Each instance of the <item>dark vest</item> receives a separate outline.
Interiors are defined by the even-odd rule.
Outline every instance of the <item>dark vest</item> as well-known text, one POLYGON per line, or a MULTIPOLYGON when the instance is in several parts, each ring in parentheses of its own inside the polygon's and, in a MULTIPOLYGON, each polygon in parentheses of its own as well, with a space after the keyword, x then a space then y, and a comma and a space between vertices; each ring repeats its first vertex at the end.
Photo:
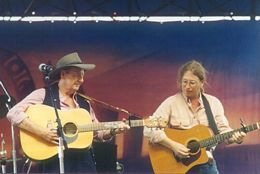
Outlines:
MULTIPOLYGON (((84 149, 66 149, 64 152, 64 163, 65 171, 69 173, 96 173, 96 168, 94 160, 93 153, 91 148, 86 148, 84 149)), ((40 161, 38 165, 39 165, 37 173, 58 173, 59 171, 59 166, 56 164, 59 164, 59 160, 56 154, 55 156, 47 160, 40 161)), ((58 83, 56 83, 50 86, 53 93, 53 95, 56 101, 57 108, 60 109, 60 105, 59 92, 58 83)), ((75 98, 78 103, 80 107, 85 109, 90 112, 90 107, 89 103, 85 101, 82 97, 76 94, 75 98)), ((45 87, 45 92, 46 92, 43 104, 54 107, 53 106, 53 102, 51 99, 50 93, 50 89, 47 87, 45 87)))
MULTIPOLYGON (((51 85, 51 89, 53 93, 53 96, 56 102, 57 108, 60 109, 60 103, 59 92, 58 83, 56 83, 51 85)), ((75 98, 78 103, 80 107, 80 108, 84 108, 85 109, 89 112, 90 112, 90 107, 89 103, 85 101, 82 97, 76 94, 75 97, 75 98)), ((53 101, 51 99, 50 93, 50 89, 47 87, 45 87, 45 93, 46 91, 45 97, 43 103, 44 104, 49 106, 53 106, 51 107, 55 106, 53 105, 53 101)))

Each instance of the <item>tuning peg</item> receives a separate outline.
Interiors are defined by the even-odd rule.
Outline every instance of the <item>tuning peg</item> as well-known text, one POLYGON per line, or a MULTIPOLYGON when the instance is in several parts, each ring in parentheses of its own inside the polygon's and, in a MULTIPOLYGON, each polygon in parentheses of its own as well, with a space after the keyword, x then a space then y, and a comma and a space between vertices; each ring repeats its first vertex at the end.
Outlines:
POLYGON ((244 124, 242 119, 240 117, 240 122, 242 123, 240 123, 242 127, 243 132, 247 133, 245 132, 247 132, 246 127, 246 125, 244 124))
POLYGON ((243 128, 245 128, 245 124, 244 124, 242 119, 240 117, 240 123, 243 128))

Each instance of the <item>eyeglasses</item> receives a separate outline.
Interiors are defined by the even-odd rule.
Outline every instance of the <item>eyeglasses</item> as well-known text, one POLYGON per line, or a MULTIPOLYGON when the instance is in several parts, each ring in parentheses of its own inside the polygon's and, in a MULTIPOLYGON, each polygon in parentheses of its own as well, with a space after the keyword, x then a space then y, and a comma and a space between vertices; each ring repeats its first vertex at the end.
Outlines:
POLYGON ((185 86, 189 84, 191 87, 194 87, 199 83, 195 80, 182 80, 181 82, 183 86, 185 86))

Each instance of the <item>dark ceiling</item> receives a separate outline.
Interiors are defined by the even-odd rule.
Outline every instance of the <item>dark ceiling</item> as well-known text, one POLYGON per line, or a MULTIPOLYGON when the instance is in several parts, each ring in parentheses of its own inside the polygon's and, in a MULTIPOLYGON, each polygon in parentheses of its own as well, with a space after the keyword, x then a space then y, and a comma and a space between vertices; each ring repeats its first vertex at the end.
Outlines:
POLYGON ((0 0, 0 16, 31 16, 33 11, 38 16, 72 16, 75 11, 77 16, 217 16, 222 15, 247 16, 260 16, 260 0, 0 0))

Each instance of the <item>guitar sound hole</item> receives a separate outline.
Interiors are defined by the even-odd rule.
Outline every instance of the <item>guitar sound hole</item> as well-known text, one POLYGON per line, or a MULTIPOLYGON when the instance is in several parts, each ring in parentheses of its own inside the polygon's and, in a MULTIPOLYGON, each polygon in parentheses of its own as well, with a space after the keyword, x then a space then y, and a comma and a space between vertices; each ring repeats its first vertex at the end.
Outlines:
POLYGON ((77 133, 77 126, 73 123, 66 123, 63 128, 64 133, 68 135, 72 134, 73 135, 77 133))
POLYGON ((199 152, 200 148, 199 142, 196 141, 196 140, 192 140, 188 142, 187 148, 189 148, 191 153, 193 154, 197 154, 195 153, 199 152))

